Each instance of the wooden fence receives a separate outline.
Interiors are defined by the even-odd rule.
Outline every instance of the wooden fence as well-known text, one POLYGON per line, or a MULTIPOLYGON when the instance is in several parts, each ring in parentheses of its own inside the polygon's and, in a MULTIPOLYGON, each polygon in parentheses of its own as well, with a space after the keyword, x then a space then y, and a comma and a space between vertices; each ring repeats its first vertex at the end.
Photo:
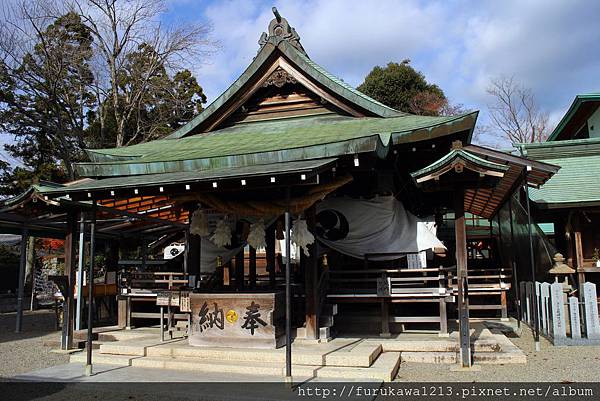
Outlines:
POLYGON ((534 323, 534 294, 536 294, 539 320, 540 334, 545 336, 555 345, 600 345, 600 322, 596 287, 594 283, 587 282, 583 284, 581 298, 567 295, 563 290, 563 284, 559 282, 551 283, 545 283, 535 282, 535 293, 533 282, 520 282, 522 320, 533 327, 534 323))

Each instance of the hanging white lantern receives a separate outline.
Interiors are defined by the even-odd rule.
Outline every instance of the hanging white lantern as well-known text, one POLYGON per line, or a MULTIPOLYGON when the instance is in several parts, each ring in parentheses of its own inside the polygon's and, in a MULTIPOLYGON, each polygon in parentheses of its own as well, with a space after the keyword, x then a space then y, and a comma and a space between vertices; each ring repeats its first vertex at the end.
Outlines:
POLYGON ((292 229, 291 240, 293 243, 302 248, 303 253, 307 256, 310 256, 307 246, 313 244, 315 239, 312 233, 308 230, 306 220, 300 218, 294 220, 292 229))
POLYGON ((209 228, 208 219, 206 215, 202 209, 198 208, 193 214, 190 223, 190 233, 196 235, 204 237, 210 234, 209 228))
POLYGON ((215 245, 219 247, 223 247, 231 245, 231 241, 232 235, 231 228, 227 219, 223 218, 217 222, 216 228, 214 234, 209 238, 215 245))
POLYGON ((255 249, 262 248, 266 247, 266 234, 264 221, 265 220, 261 219, 251 225, 249 233, 247 239, 247 244, 255 249))

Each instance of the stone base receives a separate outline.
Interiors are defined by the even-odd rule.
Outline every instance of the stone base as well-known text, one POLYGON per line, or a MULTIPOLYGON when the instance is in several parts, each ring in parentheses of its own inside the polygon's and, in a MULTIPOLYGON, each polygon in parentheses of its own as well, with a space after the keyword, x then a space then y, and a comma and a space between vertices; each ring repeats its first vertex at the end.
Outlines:
POLYGON ((481 366, 477 365, 473 365, 469 367, 464 367, 460 365, 456 366, 454 366, 449 370, 452 372, 477 372, 481 371, 481 366))

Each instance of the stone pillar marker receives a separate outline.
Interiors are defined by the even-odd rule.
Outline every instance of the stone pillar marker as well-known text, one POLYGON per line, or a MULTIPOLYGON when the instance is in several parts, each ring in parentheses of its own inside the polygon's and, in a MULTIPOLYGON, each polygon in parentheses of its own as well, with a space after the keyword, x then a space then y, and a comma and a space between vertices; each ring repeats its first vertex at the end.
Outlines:
POLYGON ((542 329, 545 334, 548 334, 549 330, 549 322, 550 318, 549 313, 549 307, 550 287, 549 283, 543 282, 540 287, 541 299, 542 326, 542 329))
POLYGON ((569 309, 570 322, 571 336, 574 339, 581 339, 581 324, 579 312, 579 301, 577 297, 569 297, 568 301, 569 309))
POLYGON ((566 326, 565 311, 563 303, 563 290, 562 283, 554 282, 556 283, 551 284, 551 299, 552 321, 553 338, 566 338, 566 326))
POLYGON ((526 281, 525 292, 526 296, 525 297, 526 301, 525 310, 525 314, 526 318, 525 320, 529 325, 533 324, 533 298, 532 300, 533 294, 533 287, 534 283, 528 281, 527 283, 526 281))
POLYGON ((535 289, 535 294, 537 298, 535 304, 536 306, 537 304, 537 312, 540 330, 541 330, 543 319, 543 309, 541 291, 541 283, 537 281, 534 283, 535 289))
POLYGON ((597 299, 596 284, 589 282, 585 282, 583 285, 583 298, 585 314, 585 324, 587 336, 588 339, 600 339, 600 324, 598 310, 597 299))

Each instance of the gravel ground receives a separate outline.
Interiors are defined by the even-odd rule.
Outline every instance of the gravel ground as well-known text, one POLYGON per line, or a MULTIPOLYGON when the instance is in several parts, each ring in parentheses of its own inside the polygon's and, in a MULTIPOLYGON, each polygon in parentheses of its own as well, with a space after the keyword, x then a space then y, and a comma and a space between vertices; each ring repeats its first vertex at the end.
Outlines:
MULTIPOLYGON (((535 352, 531 330, 524 326, 521 335, 509 339, 527 354, 527 365, 480 365, 481 371, 451 371, 452 365, 438 364, 402 363, 399 370, 397 380, 415 382, 449 381, 478 382, 494 381, 549 382, 600 382, 600 347, 554 347, 542 337, 542 351, 535 352)), ((45 342, 54 341, 60 339, 60 333, 54 330, 54 316, 52 311, 37 311, 24 313, 23 332, 20 334, 14 333, 15 313, 0 314, 0 378, 7 377, 68 362, 68 355, 52 353, 50 347, 44 345, 45 342)))
POLYGON ((44 346, 44 342, 60 340, 60 332, 55 331, 54 312, 45 310, 30 312, 24 312, 23 329, 19 335, 14 332, 16 315, 15 313, 0 314, 0 378, 8 377, 35 370, 69 362, 69 356, 50 352, 52 347, 44 346))
POLYGON ((418 382, 450 381, 459 382, 596 382, 600 381, 600 346, 584 346, 554 347, 545 339, 541 337, 541 352, 535 352, 533 336, 531 330, 525 325, 519 337, 509 338, 513 343, 527 354, 527 364, 481 365, 481 371, 461 371, 453 372, 450 365, 436 364, 402 363, 398 373, 397 381, 418 382))

